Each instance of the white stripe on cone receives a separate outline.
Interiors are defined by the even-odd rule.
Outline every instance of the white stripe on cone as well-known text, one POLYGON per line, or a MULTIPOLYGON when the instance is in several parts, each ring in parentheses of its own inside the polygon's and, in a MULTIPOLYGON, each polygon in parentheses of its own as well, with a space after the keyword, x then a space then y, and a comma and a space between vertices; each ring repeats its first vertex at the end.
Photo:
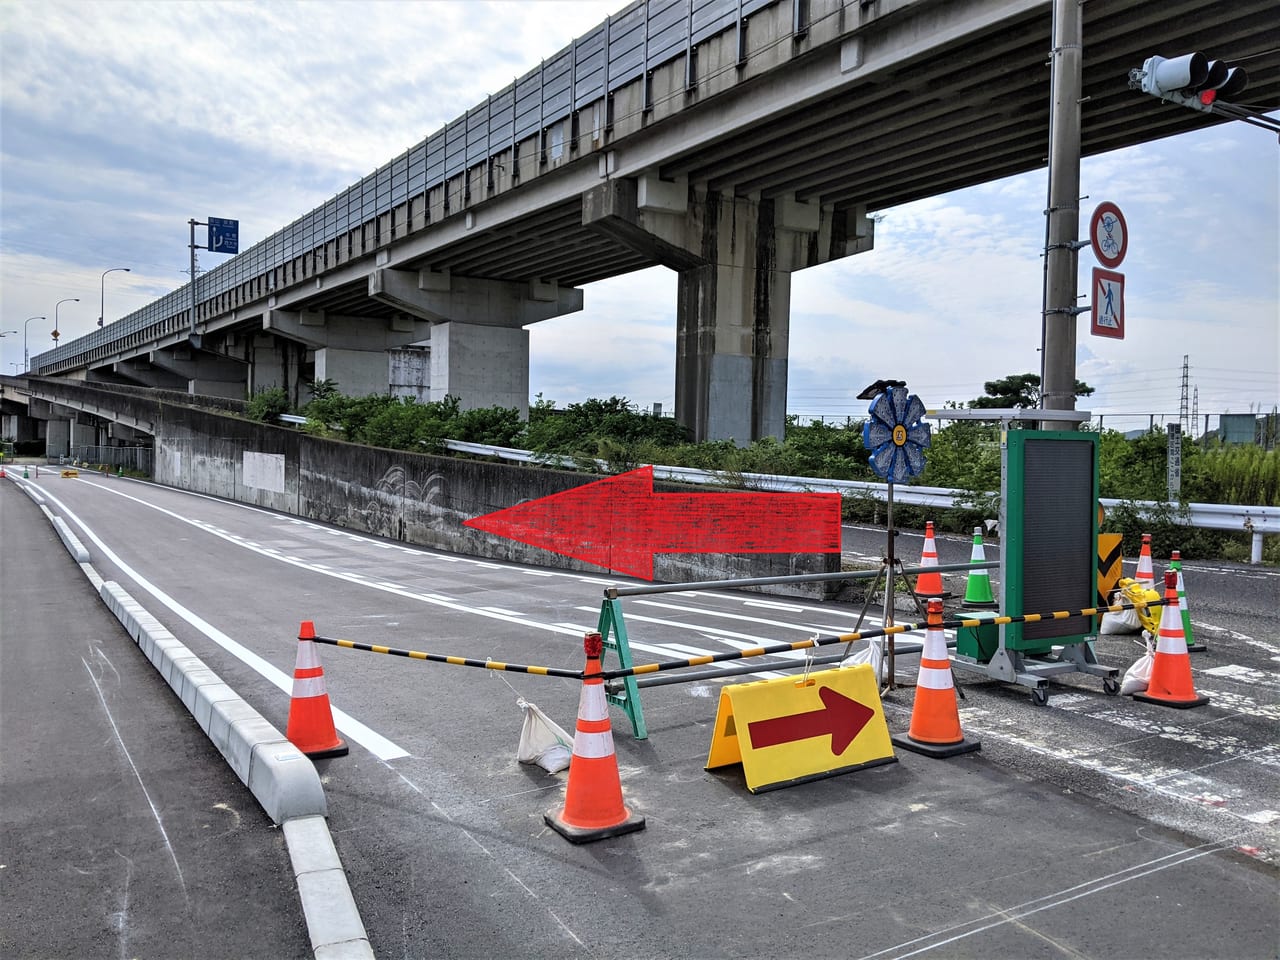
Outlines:
POLYGON ((1180 613, 1170 605, 1166 605, 1163 609, 1156 650, 1159 653, 1178 655, 1187 655, 1188 651, 1182 634, 1180 613))
POLYGON ((948 659, 948 655, 944 631, 931 630, 927 631, 921 654, 923 660, 931 660, 944 661, 948 659))
POLYGON ((579 720, 598 721, 608 719, 608 708, 603 684, 584 684, 580 698, 579 715, 579 720))
POLYGON ((941 690, 952 689, 954 685, 950 668, 936 668, 922 666, 917 681, 917 686, 935 690, 941 690))
POLYGON ((580 730, 575 732, 573 755, 586 759, 600 759, 613 756, 615 752, 611 731, 595 732, 585 732, 580 730))
POLYGON ((308 640, 299 642, 298 654, 295 669, 312 669, 320 666, 315 644, 308 640))
POLYGON ((292 697, 299 699, 327 695, 327 692, 323 676, 304 678, 295 678, 293 682, 292 697))

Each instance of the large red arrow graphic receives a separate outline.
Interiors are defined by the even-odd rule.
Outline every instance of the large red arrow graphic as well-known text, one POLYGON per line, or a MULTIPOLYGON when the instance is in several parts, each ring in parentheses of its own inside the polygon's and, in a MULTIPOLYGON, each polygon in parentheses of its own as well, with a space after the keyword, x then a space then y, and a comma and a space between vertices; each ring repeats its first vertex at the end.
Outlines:
POLYGON ((821 687, 818 692, 824 706, 817 710, 751 722, 747 726, 752 749, 759 749, 830 734, 832 755, 840 756, 874 715, 874 710, 844 695, 830 687, 821 687))
POLYGON ((465 525, 649 581, 653 578, 654 553, 828 553, 840 550, 840 495, 835 493, 654 493, 652 467, 646 467, 465 521, 465 525))

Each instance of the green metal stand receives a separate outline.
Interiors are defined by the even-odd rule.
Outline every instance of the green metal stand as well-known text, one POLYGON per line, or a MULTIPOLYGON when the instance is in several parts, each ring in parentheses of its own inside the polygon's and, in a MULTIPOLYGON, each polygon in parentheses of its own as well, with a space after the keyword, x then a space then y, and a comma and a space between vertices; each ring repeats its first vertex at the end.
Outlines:
MULTIPOLYGON (((602 603, 597 629, 603 639, 602 669, 610 651, 616 652, 620 669, 630 669, 634 665, 627 636, 620 599, 606 596, 602 603)), ((631 722, 634 738, 638 740, 647 739, 647 731, 637 682, 632 674, 606 685, 606 698, 608 702, 622 708, 631 722)))

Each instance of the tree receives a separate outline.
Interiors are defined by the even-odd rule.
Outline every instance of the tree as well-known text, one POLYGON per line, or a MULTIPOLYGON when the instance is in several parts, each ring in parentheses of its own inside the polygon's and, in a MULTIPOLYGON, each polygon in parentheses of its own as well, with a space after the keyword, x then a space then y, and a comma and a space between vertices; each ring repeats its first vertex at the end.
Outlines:
MULTIPOLYGON (((1041 379, 1039 375, 1031 373, 1023 373, 983 383, 986 395, 970 401, 969 407, 981 409, 1021 407, 1025 409, 1038 408, 1041 400, 1041 379)), ((1075 380, 1075 396, 1091 396, 1096 390, 1079 380, 1075 380)))

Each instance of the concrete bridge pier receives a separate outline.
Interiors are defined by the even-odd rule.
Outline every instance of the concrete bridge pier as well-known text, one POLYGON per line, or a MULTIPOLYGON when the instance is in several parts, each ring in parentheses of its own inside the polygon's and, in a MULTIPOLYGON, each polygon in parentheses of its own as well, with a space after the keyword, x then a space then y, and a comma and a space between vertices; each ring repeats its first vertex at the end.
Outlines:
POLYGON ((251 397, 268 389, 281 388, 286 391, 291 404, 305 403, 309 398, 309 394, 301 388, 306 377, 308 347, 304 344, 269 333, 259 333, 245 338, 243 348, 248 366, 247 396, 251 397))
POLYGON ((441 400, 451 395, 459 398, 462 409, 498 406, 517 409, 523 419, 528 417, 529 383, 528 379, 529 345, 528 324, 582 310, 583 291, 540 281, 525 283, 468 277, 429 269, 414 271, 381 269, 370 278, 370 295, 432 322, 430 330, 430 400, 441 400))
POLYGON ((675 407, 677 419, 690 428, 696 441, 731 439, 742 445, 767 436, 782 438, 785 427, 791 272, 872 248, 872 225, 862 212, 801 203, 789 198, 763 199, 690 188, 684 181, 664 181, 652 176, 608 181, 583 194, 583 223, 678 271, 675 407))
MULTIPOLYGON (((263 315, 263 329, 277 335, 277 340, 283 339, 301 344, 314 351, 314 380, 333 380, 341 393, 351 396, 387 395, 389 380, 389 351, 428 338, 431 325, 414 317, 400 314, 388 318, 338 315, 316 310, 292 311, 273 309, 263 315)), ((267 350, 264 357, 255 356, 255 372, 268 365, 279 375, 289 378, 295 376, 296 357, 289 353, 287 345, 282 343, 276 351, 267 350)))

